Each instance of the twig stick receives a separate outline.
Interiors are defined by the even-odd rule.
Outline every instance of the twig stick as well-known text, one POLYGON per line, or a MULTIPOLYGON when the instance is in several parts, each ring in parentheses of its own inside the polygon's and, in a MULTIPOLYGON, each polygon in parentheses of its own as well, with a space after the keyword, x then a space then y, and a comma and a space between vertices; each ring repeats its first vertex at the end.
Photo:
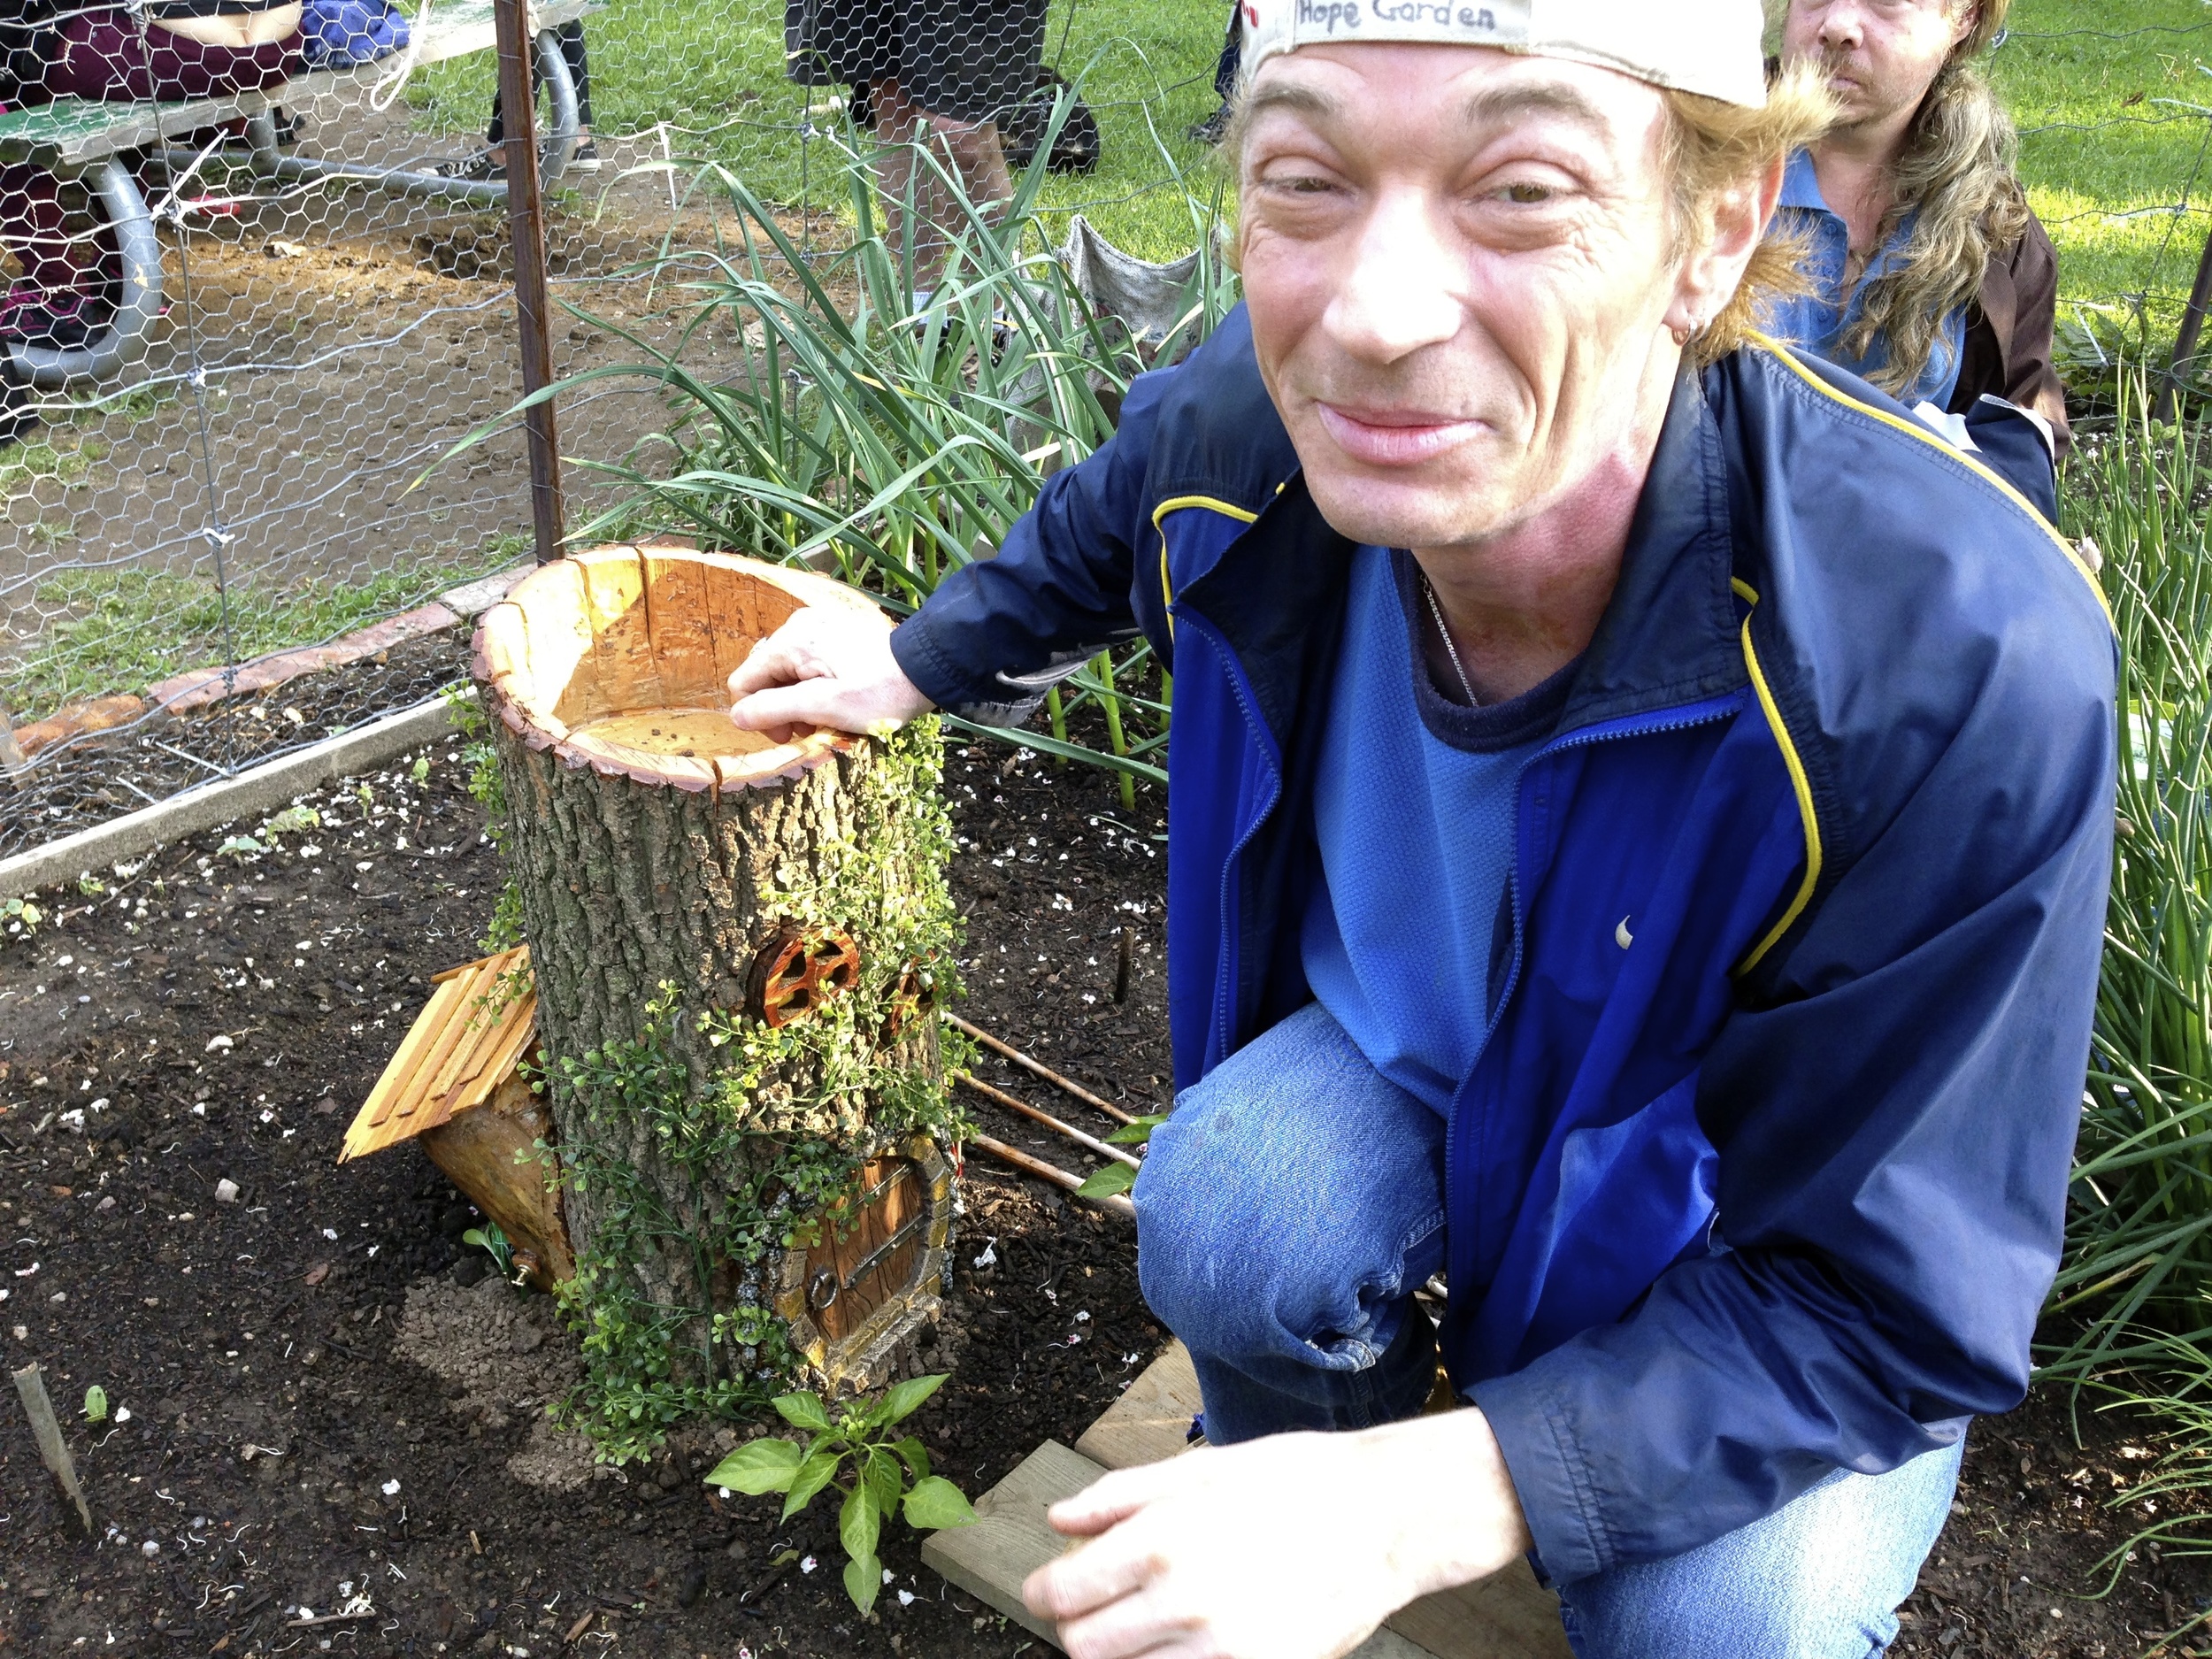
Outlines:
POLYGON ((942 1017, 961 1032, 1075 1098, 1125 1125, 1133 1123, 1134 1118, 1088 1090, 949 1010, 942 1017))
POLYGON ((12 1373, 14 1383, 33 1429, 42 1459, 65 1496, 73 1503, 87 1536, 93 1532, 92 1519, 59 1425, 43 1384, 40 1366, 35 1363, 12 1373))
POLYGON ((1102 1156, 1116 1160, 1133 1169, 1139 1167, 1141 1161, 1125 1151, 1103 1142, 1045 1112, 957 1069, 952 1074, 956 1080, 980 1095, 1055 1131, 1102 1156))
MULTIPOLYGON (((971 1134, 966 1144, 987 1152, 1019 1169, 1073 1192, 1082 1187, 1082 1179, 987 1135, 971 1134)), ((1134 1206, 1128 1198, 1118 1194, 1091 1201, 1134 1220, 1134 1206)))

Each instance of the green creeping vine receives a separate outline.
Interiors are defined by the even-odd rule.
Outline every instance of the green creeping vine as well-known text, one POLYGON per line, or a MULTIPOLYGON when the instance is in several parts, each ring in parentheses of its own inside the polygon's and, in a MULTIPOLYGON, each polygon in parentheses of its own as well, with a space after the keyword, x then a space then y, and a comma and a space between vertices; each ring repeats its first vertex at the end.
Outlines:
MULTIPOLYGON (((504 785, 496 750, 489 740, 487 717, 469 687, 457 681, 442 693, 454 727, 463 740, 461 757, 469 768, 467 791, 485 810, 486 832, 503 864, 506 849, 506 804, 504 785)), ((509 949, 523 941, 519 890, 511 872, 504 880, 480 949, 489 954, 509 949)))
MULTIPOLYGON (((803 926, 841 927, 861 943, 860 982, 803 1018, 772 1029, 738 1013, 683 1008, 676 987, 663 983, 636 1041, 613 1041, 558 1064, 549 1082, 589 1127, 559 1148, 560 1180, 592 1194, 599 1224, 558 1300, 581 1336, 586 1375, 559 1415, 595 1440, 603 1460, 617 1463, 650 1455, 673 1425, 689 1417, 754 1417, 791 1383, 798 1361, 769 1302, 769 1268, 780 1251, 817 1243, 826 1216, 858 1194, 861 1165, 887 1145, 921 1133, 949 1145, 969 1131, 942 1084, 918 1067, 927 1002, 953 996, 960 925, 942 875, 952 847, 949 818, 937 792, 942 742, 934 719, 917 723, 875 749, 852 838, 824 852, 815 871, 780 869, 770 913, 803 926), (688 1019, 722 1061, 708 1087, 695 1090, 668 1039, 688 1019), (901 979, 916 964, 927 984, 923 1010, 897 1008, 901 979), (649 1145, 657 1179, 644 1179, 627 1150, 649 1145)), ((948 1065, 968 1064, 964 1043, 943 1032, 948 1065)))

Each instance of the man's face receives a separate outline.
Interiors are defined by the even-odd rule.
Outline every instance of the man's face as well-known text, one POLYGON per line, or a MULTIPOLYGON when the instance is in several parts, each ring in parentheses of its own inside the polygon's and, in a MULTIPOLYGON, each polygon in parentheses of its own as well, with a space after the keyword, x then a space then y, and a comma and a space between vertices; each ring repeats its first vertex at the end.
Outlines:
POLYGON ((1665 106, 1653 88, 1610 71, 1476 47, 1378 44, 1307 48, 1268 60, 1255 77, 1241 161, 1241 269, 1261 372, 1294 442, 1316 503, 1333 526, 1358 541, 1423 549, 1491 537, 1558 501, 1622 446, 1658 385, 1670 384, 1676 357, 1666 326, 1678 282, 1661 156, 1665 106))
POLYGON ((1954 48, 1970 32, 1977 16, 1972 0, 1792 0, 1784 32, 1784 57, 1819 64, 1827 73, 1827 87, 1839 101, 1844 127, 1870 125, 1916 110, 1954 48))

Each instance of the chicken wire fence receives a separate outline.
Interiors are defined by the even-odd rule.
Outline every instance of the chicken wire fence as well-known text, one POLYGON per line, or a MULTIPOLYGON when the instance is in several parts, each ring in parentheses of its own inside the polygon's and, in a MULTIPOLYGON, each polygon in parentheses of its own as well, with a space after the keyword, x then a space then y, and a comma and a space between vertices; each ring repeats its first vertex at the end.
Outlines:
MULTIPOLYGON (((523 392, 488 0, 147 0, 135 10, 0 0, 0 228, 12 283, 0 311, 0 857, 169 797, 416 702, 463 673, 469 611, 530 555, 529 465, 516 405, 523 392)), ((699 281, 744 234, 726 185, 741 182, 792 244, 826 261, 856 234, 850 158, 911 134, 919 119, 962 138, 964 169, 994 165, 982 129, 1017 171, 1048 141, 1055 170, 1039 202, 1055 226, 1079 212, 1125 251, 1167 261, 1194 246, 1228 8, 1167 0, 534 0, 529 3, 557 378, 667 353, 710 384, 744 369, 744 335, 700 325, 699 281), (1081 95, 1054 131, 1044 119, 1065 80, 1081 95)), ((2147 33, 2179 66, 2165 84, 2093 113, 2023 119, 2023 169, 2033 185, 2089 143, 2187 132, 2197 141, 2123 208, 2047 188, 2045 214, 2069 259, 2085 236, 2134 250, 2127 282, 2072 283, 2061 315, 2060 366, 2078 389, 2171 342, 2206 234, 2212 93, 2196 63, 2212 21, 2151 29, 2014 29, 1997 61, 2084 75, 2147 33)), ((602 378, 562 393, 560 452, 612 464, 649 450, 672 409, 651 380, 602 378)), ((572 528, 614 503, 620 481, 573 464, 564 473, 572 528)))
MULTIPOLYGON (((162 800, 417 702, 464 672, 470 611, 531 555, 528 462, 516 405, 522 396, 491 0, 144 0, 141 9, 50 9, 0 0, 0 229, 11 283, 0 321, 6 367, 0 449, 0 857, 162 800)), ((740 180, 798 246, 827 253, 852 238, 851 157, 927 118, 976 142, 987 119, 1017 169, 1042 135, 1059 72, 1083 83, 1050 188, 1053 212, 1102 215, 1126 245, 1164 255, 1188 247, 1188 217, 1154 215, 1149 201, 1203 160, 1224 22, 1156 0, 534 0, 530 4, 556 376, 667 352, 709 380, 740 368, 744 340, 701 327, 687 276, 737 232, 726 183, 740 180)), ((562 453, 618 461, 670 420, 655 387, 603 380, 560 398, 562 453)), ((565 477, 571 526, 607 506, 611 486, 572 465, 565 477)))

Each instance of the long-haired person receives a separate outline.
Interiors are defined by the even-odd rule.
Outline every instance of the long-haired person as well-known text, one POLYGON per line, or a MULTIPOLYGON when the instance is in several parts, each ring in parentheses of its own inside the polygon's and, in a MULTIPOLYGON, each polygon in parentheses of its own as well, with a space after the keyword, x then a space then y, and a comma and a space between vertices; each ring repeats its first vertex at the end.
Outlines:
POLYGON ((1779 307, 1775 329, 1930 416, 1952 415, 1951 434, 1982 433, 2007 460, 2006 434, 2023 439, 2026 423, 2007 419, 2001 403, 2035 417, 2037 438, 2025 447, 2026 479, 2014 465, 2001 468, 2016 480, 2047 487, 2047 468, 2069 445, 2063 389, 2051 365, 2057 279, 2055 253, 2016 178, 2016 132, 1979 65, 2003 27, 2011 0, 1791 0, 1784 23, 1784 60, 1817 66, 1840 109, 1838 124, 1790 161, 1776 223, 1805 239, 1812 289, 1779 307))

